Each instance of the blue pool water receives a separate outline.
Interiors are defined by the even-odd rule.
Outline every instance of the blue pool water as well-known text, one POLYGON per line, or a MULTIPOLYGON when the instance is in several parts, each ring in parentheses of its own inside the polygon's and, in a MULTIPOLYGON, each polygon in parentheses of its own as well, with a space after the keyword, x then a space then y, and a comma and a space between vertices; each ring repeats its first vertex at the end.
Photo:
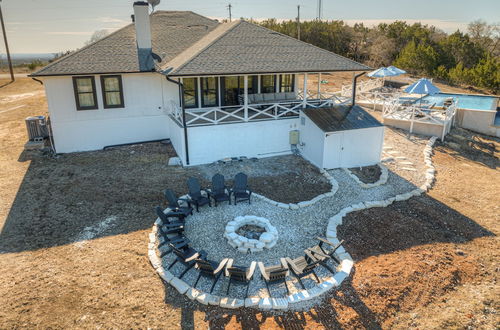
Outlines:
POLYGON ((464 109, 485 110, 496 110, 498 101, 497 97, 489 96, 470 95, 464 94, 452 94, 440 93, 438 94, 425 96, 423 99, 426 103, 435 104, 435 106, 439 107, 443 106, 443 103, 445 99, 452 97, 458 102, 458 108, 464 109))

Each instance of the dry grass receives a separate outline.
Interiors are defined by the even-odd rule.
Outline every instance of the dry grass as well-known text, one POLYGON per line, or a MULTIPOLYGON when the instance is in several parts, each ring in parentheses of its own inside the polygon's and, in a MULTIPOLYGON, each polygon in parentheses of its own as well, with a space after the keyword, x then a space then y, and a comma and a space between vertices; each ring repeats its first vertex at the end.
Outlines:
MULTIPOLYGON (((27 116, 46 113, 45 97, 34 96, 0 105, 0 227, 0 268, 2 272, 0 279, 0 323, 2 328, 119 328, 130 327, 139 328, 285 328, 301 329, 336 328, 498 328, 498 295, 497 276, 499 220, 498 197, 500 193, 498 166, 499 141, 462 130, 454 130, 451 144, 439 145, 433 158, 437 169, 437 184, 429 194, 382 209, 372 209, 349 215, 339 230, 356 260, 355 273, 339 290, 330 294, 321 305, 305 313, 289 312, 278 315, 249 310, 231 311, 197 305, 164 286, 147 261, 147 236, 153 220, 151 208, 162 202, 161 191, 168 185, 182 192, 185 178, 191 170, 169 168, 164 165, 171 150, 160 144, 114 150, 66 155, 58 159, 30 155, 22 152, 26 136, 23 118, 27 116), (112 217, 109 227, 97 233, 95 238, 79 245, 72 244, 86 227, 94 227, 112 217), (25 107, 1 113, 20 104, 25 107)), ((41 90, 42 86, 28 79, 20 79, 14 84, 0 88, 0 97, 41 90)))

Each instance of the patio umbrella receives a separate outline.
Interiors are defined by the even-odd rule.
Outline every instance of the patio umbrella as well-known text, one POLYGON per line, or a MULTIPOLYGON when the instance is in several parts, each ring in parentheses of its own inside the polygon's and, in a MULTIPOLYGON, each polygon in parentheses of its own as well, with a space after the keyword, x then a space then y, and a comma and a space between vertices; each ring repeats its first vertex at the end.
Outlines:
POLYGON ((421 95, 420 102, 420 107, 422 101, 423 95, 432 95, 436 94, 440 92, 439 88, 434 85, 433 85, 431 81, 425 78, 422 78, 417 81, 409 86, 403 91, 410 94, 419 94, 421 95))
POLYGON ((406 74, 406 71, 403 70, 391 65, 392 66, 387 67, 387 69, 395 73, 397 74, 395 75, 399 75, 406 74))
POLYGON ((400 75, 398 74, 397 74, 393 71, 385 67, 382 67, 378 69, 371 72, 366 75, 373 78, 384 78, 386 77, 400 75))

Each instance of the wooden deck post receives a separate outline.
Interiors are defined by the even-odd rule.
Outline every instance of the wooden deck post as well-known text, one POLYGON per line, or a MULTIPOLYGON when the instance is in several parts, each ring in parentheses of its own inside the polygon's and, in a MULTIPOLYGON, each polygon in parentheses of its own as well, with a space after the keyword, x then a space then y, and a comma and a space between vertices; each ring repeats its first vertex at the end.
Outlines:
POLYGON ((307 102, 307 73, 304 73, 303 90, 303 108, 306 108, 307 102))
POLYGON ((321 99, 321 73, 318 73, 318 80, 317 91, 317 95, 318 99, 321 99))
POLYGON ((244 77, 244 118, 245 122, 248 122, 248 77, 246 74, 244 77))

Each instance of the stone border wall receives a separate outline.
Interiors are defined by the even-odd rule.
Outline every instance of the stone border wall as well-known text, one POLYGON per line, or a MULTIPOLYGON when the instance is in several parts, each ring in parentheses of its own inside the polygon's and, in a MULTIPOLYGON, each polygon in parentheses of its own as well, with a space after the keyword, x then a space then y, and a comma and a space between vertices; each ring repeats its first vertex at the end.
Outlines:
POLYGON ((362 188, 367 188, 365 189, 371 188, 385 184, 387 182, 389 174, 388 168, 384 165, 380 163, 376 164, 379 166, 381 170, 381 174, 379 180, 373 183, 365 183, 360 180, 354 173, 347 168, 343 168, 345 172, 359 184, 362 188))
MULTIPOLYGON (((184 294, 190 299, 206 305, 212 305, 227 308, 253 307, 265 310, 286 310, 302 302, 310 300, 340 285, 344 279, 348 277, 353 267, 353 261, 348 252, 342 246, 337 249, 337 254, 341 260, 336 274, 310 289, 300 291, 294 294, 281 298, 267 297, 263 298, 257 297, 242 299, 213 295, 194 288, 174 275, 163 267, 162 261, 157 254, 157 241, 163 240, 157 236, 158 228, 162 223, 158 217, 153 226, 152 231, 149 235, 148 256, 152 265, 163 281, 173 286, 179 293, 184 294)), ((435 174, 435 170, 431 160, 433 146, 438 137, 432 136, 424 149, 424 160, 427 167, 425 176, 427 180, 422 186, 407 193, 397 195, 382 201, 366 201, 346 207, 329 219, 326 234, 328 240, 334 244, 338 244, 337 233, 337 226, 342 223, 342 218, 349 213, 374 207, 385 207, 396 201, 402 201, 421 194, 429 190, 433 185, 435 174)), ((303 202, 296 204, 285 204, 275 202, 260 195, 256 195, 280 207, 294 209, 311 205, 317 201, 327 196, 332 196, 338 188, 338 183, 323 169, 322 174, 332 182, 332 190, 328 195, 322 194, 310 201, 311 204, 299 206, 303 202), (276 204, 284 204, 282 206, 276 204)))
POLYGON ((264 196, 256 193, 252 193, 252 195, 264 201, 281 208, 288 209, 297 209, 314 205, 316 203, 321 200, 325 198, 334 196, 337 191, 339 187, 337 182, 332 175, 330 175, 325 169, 320 169, 320 173, 329 180, 332 187, 330 191, 319 195, 308 201, 304 201, 297 203, 283 203, 275 201, 264 196))

